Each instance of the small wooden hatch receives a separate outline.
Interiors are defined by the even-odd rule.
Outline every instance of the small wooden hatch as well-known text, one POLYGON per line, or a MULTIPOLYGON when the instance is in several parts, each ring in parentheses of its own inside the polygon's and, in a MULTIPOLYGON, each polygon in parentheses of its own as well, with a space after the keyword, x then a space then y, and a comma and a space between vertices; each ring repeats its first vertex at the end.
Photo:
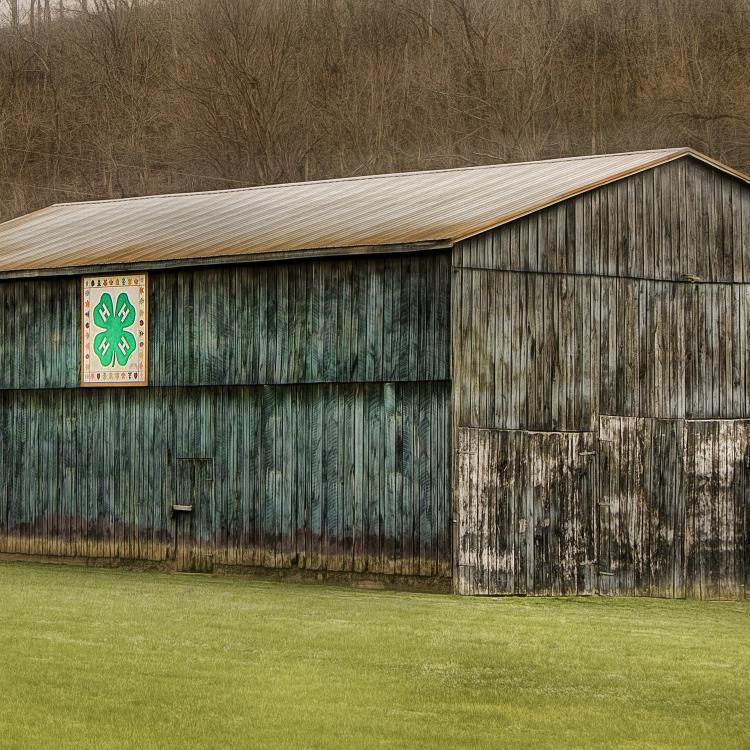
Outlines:
POLYGON ((195 508, 198 495, 204 482, 213 482, 213 459, 205 457, 179 457, 177 461, 177 493, 172 508, 174 512, 192 512, 195 508))

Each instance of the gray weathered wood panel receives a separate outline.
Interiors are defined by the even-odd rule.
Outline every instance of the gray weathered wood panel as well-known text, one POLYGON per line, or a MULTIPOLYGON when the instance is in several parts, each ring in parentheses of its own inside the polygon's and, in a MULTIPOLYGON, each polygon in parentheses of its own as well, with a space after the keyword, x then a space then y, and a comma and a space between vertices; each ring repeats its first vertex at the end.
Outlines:
POLYGON ((750 416, 750 348, 746 344, 750 314, 750 285, 698 284, 627 279, 458 269, 454 271, 453 300, 453 358, 454 396, 457 424, 465 426, 539 430, 591 430, 593 416, 600 413, 667 418, 740 418, 750 416))
POLYGON ((619 417, 601 417, 599 421, 598 454, 601 482, 599 489, 597 523, 597 554, 599 562, 599 590, 603 593, 673 597, 684 597, 684 492, 681 466, 685 451, 683 421, 619 417))
POLYGON ((216 564, 257 566, 431 577, 450 575, 449 386, 448 382, 198 388, 0 390, 0 552, 161 561, 182 557, 179 566, 205 570, 216 564), (186 526, 186 514, 172 514, 172 504, 184 502, 181 459, 195 459, 206 467, 194 497, 199 498, 186 526))
POLYGON ((682 420, 603 416, 589 433, 548 433, 460 428, 454 482, 460 509, 456 589, 465 594, 556 594, 597 592, 603 594, 734 599, 745 597, 750 573, 750 549, 747 524, 750 511, 750 420, 682 420))
POLYGON ((750 592, 750 545, 748 531, 750 512, 750 421, 721 420, 685 422, 686 455, 684 468, 685 528, 685 558, 687 595, 699 598, 734 598, 750 592))
POLYGON ((460 502, 458 555, 455 586, 460 594, 542 594, 551 595, 593 593, 596 584, 593 529, 594 469, 591 433, 538 433, 523 431, 460 429, 457 436, 457 465, 455 473, 455 488, 460 502))
MULTIPOLYGON (((449 376, 450 255, 428 253, 419 255, 366 257, 153 272, 149 278, 149 383, 154 386, 167 386, 337 382, 383 382, 446 380, 449 376)), ((5 281, 0 283, 0 388, 73 388, 79 385, 80 335, 80 279, 76 277, 5 281)))
POLYGON ((601 416, 599 423, 599 458, 602 481, 596 543, 601 567, 600 590, 605 593, 706 598, 740 598, 744 596, 748 566, 747 514, 750 509, 750 423, 746 420, 667 420, 601 416))
POLYGON ((705 281, 750 281, 750 186, 691 158, 684 158, 598 188, 478 236, 464 243, 456 262, 465 267, 676 280, 687 274, 701 277, 705 281))
POLYGON ((606 593, 717 598, 742 596, 750 572, 747 536, 748 430, 750 375, 747 345, 750 293, 750 190, 742 183, 687 158, 599 188, 462 243, 453 253, 452 314, 453 421, 462 440, 456 445, 454 503, 461 525, 455 579, 465 592, 544 593, 551 590, 542 574, 528 575, 527 560, 536 558, 535 535, 497 523, 497 519, 527 519, 544 472, 560 479, 560 484, 543 490, 553 504, 577 492, 591 510, 588 527, 596 568, 591 589, 606 593), (544 452, 543 440, 562 447, 586 433, 596 452, 586 478, 594 499, 559 478, 575 474, 556 452, 544 452), (493 580, 485 569, 487 560, 503 574, 493 580), (499 549, 502 565, 490 559, 499 549))

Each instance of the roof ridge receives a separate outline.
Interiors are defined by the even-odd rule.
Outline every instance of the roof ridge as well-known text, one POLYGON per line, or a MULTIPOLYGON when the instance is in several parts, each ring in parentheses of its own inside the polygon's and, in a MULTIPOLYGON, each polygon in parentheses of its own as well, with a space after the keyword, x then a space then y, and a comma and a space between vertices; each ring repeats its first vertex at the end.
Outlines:
POLYGON ((509 162, 428 170, 415 170, 404 172, 394 172, 294 182, 252 185, 244 187, 174 193, 164 193, 118 198, 63 202, 52 204, 46 208, 58 206, 73 206, 107 204, 153 199, 176 198, 192 196, 230 194, 258 190, 307 186, 325 184, 417 176, 516 167, 524 165, 547 164, 634 155, 681 153, 688 153, 692 150, 683 146, 658 149, 651 149, 611 153, 592 154, 517 162, 509 162))

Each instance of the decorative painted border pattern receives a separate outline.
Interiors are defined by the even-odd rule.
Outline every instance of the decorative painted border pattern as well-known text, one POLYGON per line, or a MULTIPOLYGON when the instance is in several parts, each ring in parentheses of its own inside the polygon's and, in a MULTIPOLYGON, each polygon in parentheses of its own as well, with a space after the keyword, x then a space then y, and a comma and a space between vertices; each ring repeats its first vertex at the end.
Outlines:
POLYGON ((81 376, 80 383, 82 387, 113 387, 144 386, 148 384, 148 277, 146 273, 134 274, 82 277, 81 338, 81 376), (91 290, 107 287, 116 290, 123 287, 138 288, 136 309, 137 315, 134 331, 137 343, 137 352, 136 367, 124 370, 115 370, 111 372, 92 372, 90 365, 90 342, 95 333, 92 329, 91 290))

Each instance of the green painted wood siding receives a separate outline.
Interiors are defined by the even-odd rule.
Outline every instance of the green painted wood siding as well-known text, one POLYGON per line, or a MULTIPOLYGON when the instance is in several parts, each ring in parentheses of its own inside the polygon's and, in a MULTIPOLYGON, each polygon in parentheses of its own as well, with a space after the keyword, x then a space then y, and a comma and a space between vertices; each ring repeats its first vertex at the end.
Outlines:
POLYGON ((184 499, 177 490, 181 459, 213 459, 209 480, 194 511, 188 553, 198 569, 224 564, 421 576, 450 575, 449 383, 373 383, 203 388, 0 390, 0 552, 161 561, 174 559, 184 541, 175 537, 179 515, 172 512, 172 505, 184 499))
POLYGON ((77 387, 80 379, 80 313, 81 303, 80 280, 76 278, 55 278, 6 281, 0 282, 0 388, 77 387))
POLYGON ((455 263, 465 267, 678 280, 685 274, 698 276, 707 281, 750 281, 750 186, 695 160, 685 158, 601 187, 478 236, 462 244, 455 263))
POLYGON ((449 259, 446 254, 372 259, 365 258, 188 271, 152 275, 152 297, 157 312, 152 317, 152 370, 154 383, 164 385, 251 383, 401 381, 448 379, 449 359, 449 259), (170 338, 168 331, 179 331, 177 338, 170 338))
MULTIPOLYGON (((334 382, 379 382, 444 380, 449 378, 449 337, 450 261, 447 253, 408 256, 342 259, 165 271, 150 273, 150 344, 149 383, 154 386, 334 382)), ((0 362, 0 388, 71 388, 79 385, 80 280, 74 277, 0 282, 0 362)))
POLYGON ((0 552, 156 561, 199 570, 231 565, 445 578, 450 572, 449 346, 450 256, 446 253, 409 256, 367 257, 162 271, 150 274, 150 328, 149 388, 80 389, 80 278, 53 278, 0 282, 0 440, 0 552), (194 502, 193 513, 173 512, 173 505, 194 502))

